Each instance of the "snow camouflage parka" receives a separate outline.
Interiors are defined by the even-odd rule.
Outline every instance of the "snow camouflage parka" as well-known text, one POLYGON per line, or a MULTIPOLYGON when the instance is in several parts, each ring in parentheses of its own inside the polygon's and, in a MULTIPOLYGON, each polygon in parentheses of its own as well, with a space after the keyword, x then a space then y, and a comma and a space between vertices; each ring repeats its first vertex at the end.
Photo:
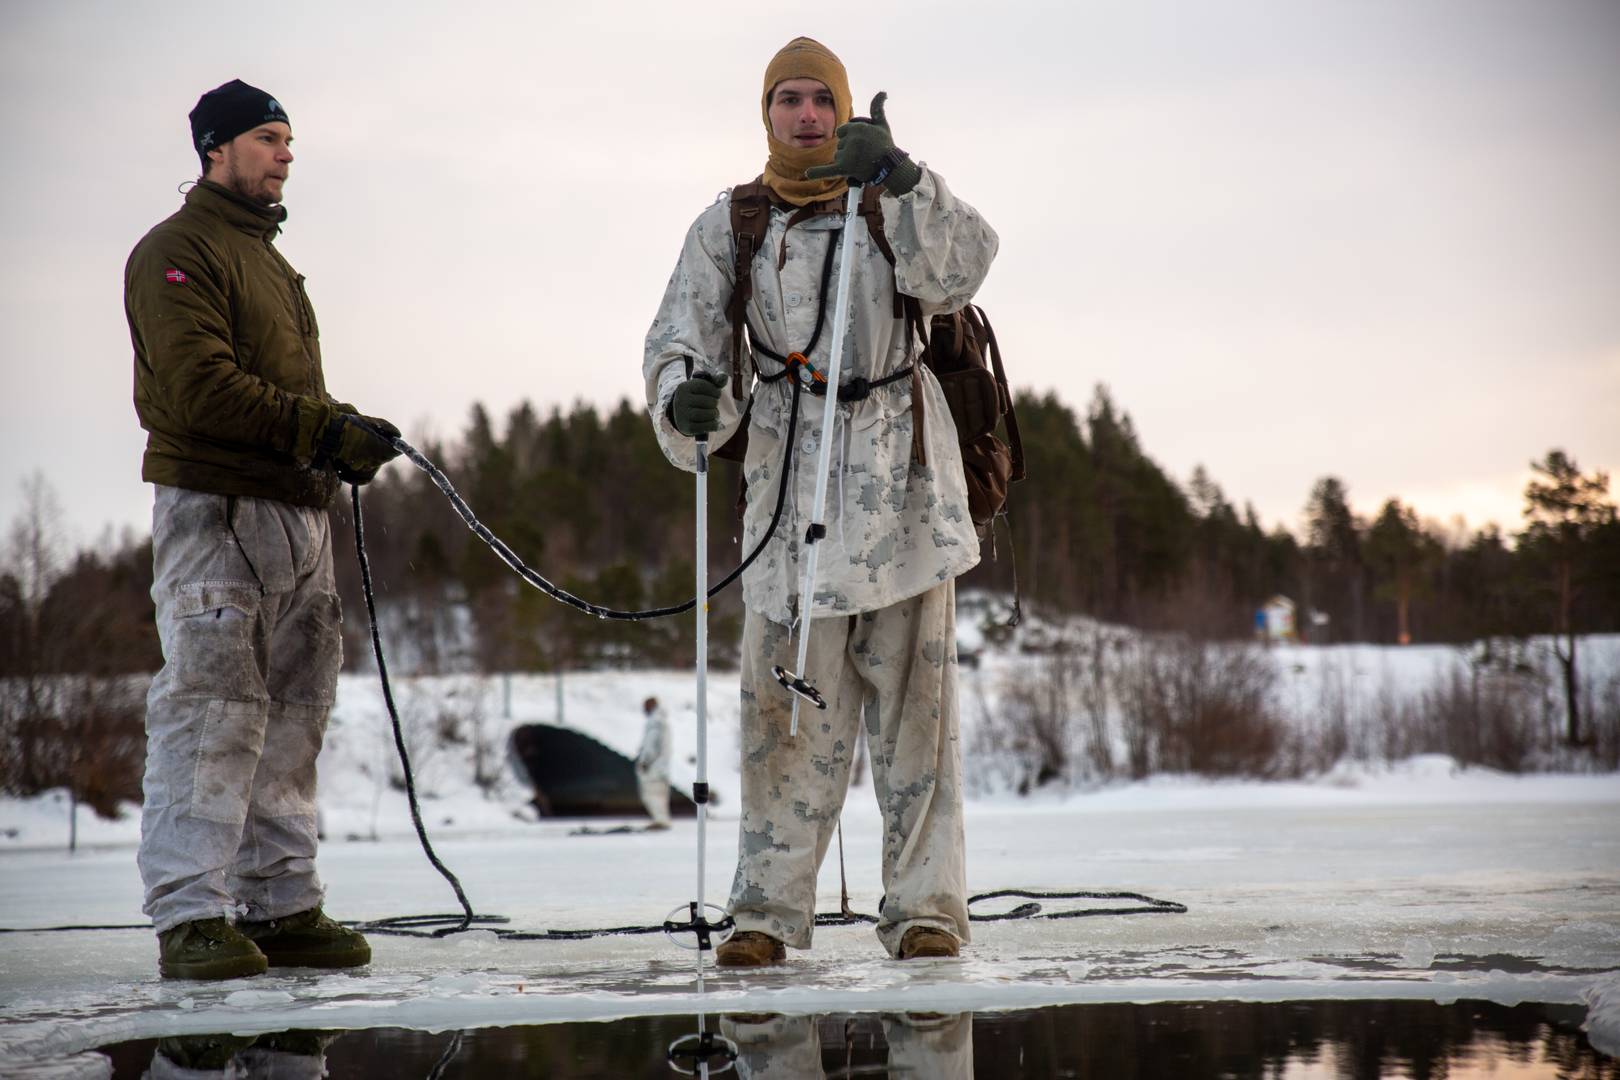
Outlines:
POLYGON ((134 401, 141 425, 149 433, 141 477, 147 482, 214 494, 261 497, 319 509, 329 504, 340 483, 332 469, 314 469, 292 456, 297 424, 294 397, 301 395, 327 402, 316 321, 303 280, 272 245, 286 210, 256 206, 206 179, 188 191, 183 208, 153 228, 134 248, 125 270, 125 307, 135 354, 134 401))
MULTIPOLYGON (((848 615, 881 609, 956 577, 977 563, 980 548, 968 508, 955 427, 936 378, 923 369, 925 466, 913 463, 911 380, 904 377, 860 401, 839 404, 812 616, 848 615)), ((918 298, 926 317, 967 306, 984 279, 998 248, 998 237, 975 209, 952 195, 942 178, 925 168, 919 184, 904 196, 882 195, 884 232, 897 260, 892 268, 858 217, 854 226, 850 300, 840 381, 880 379, 913 363, 920 348, 894 313, 894 289, 918 298)), ((730 377, 731 325, 727 314, 735 266, 728 193, 697 217, 645 342, 644 373, 648 405, 662 450, 673 464, 691 472, 695 467, 695 442, 675 431, 666 410, 676 388, 688 375, 688 366, 730 377)), ((787 228, 789 212, 773 207, 767 238, 753 264, 754 284, 747 315, 755 339, 780 356, 806 348, 815 326, 825 256, 843 226, 840 215, 821 215, 787 228)), ((797 609, 802 543, 813 507, 816 455, 825 399, 803 393, 791 459, 791 483, 781 525, 764 552, 742 577, 745 605, 775 622, 791 623, 797 609)), ((792 389, 786 379, 754 383, 745 474, 748 495, 742 551, 751 551, 769 526, 779 485, 792 389)), ((820 373, 829 369, 837 279, 835 266, 826 297, 826 324, 809 359, 820 373)), ((728 380, 711 446, 719 447, 737 430, 745 403, 731 396, 728 380)), ((761 354, 743 358, 744 372, 771 375, 782 365, 761 354)))

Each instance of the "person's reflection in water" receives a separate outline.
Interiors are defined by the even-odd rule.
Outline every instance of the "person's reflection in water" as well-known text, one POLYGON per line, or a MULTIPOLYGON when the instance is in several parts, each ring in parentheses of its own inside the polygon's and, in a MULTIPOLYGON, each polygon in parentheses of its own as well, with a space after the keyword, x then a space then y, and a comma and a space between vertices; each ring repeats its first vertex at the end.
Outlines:
MULTIPOLYGON (((750 1080, 810 1080, 847 1075, 844 1063, 838 1062, 831 1073, 824 1069, 822 1043, 816 1017, 773 1014, 734 1014, 721 1017, 720 1032, 738 1046, 737 1076, 750 1080)), ((903 1013, 881 1016, 889 1075, 926 1077, 930 1080, 969 1080, 973 1075, 972 1042, 972 1014, 903 1013)), ((863 1067, 860 1075, 872 1075, 863 1067)))
POLYGON ((160 1040, 144 1080, 319 1080, 326 1076, 326 1049, 342 1032, 292 1030, 259 1036, 207 1035, 180 1036, 160 1040))

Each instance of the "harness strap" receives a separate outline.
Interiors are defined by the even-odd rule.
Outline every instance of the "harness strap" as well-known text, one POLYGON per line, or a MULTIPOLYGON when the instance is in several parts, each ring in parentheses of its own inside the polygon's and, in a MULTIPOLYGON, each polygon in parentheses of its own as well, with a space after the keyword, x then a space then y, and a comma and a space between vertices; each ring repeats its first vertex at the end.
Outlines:
MULTIPOLYGON (((760 179, 735 187, 730 194, 731 219, 735 248, 734 288, 727 310, 732 329, 732 393, 739 401, 746 395, 741 371, 745 328, 751 354, 761 354, 785 366, 769 376, 759 371, 757 355, 752 356, 755 375, 761 382, 772 383, 787 375, 789 359, 762 345, 748 324, 747 305, 753 292, 752 263, 763 246, 770 224, 770 208, 778 202, 774 192, 760 179)), ((925 402, 919 362, 913 364, 876 383, 868 383, 866 392, 909 374, 912 382, 912 460, 921 467, 927 464, 925 445, 925 402)), ((869 184, 863 191, 857 210, 875 246, 892 267, 897 260, 884 232, 880 188, 869 184)), ((893 318, 906 320, 906 341, 917 340, 921 345, 920 357, 928 350, 927 323, 918 300, 893 289, 893 318)), ((778 270, 785 264, 787 236, 793 226, 820 214, 841 212, 840 199, 817 202, 794 211, 789 220, 778 256, 778 270)), ((829 243, 827 258, 823 268, 821 293, 815 332, 802 354, 810 353, 818 342, 825 315, 826 301, 835 244, 829 243)), ((826 394, 806 360, 805 365, 812 373, 811 393, 826 394)), ((845 397, 846 390, 854 392, 855 380, 839 390, 840 400, 863 400, 845 397)), ((1021 445, 1016 459, 1022 462, 1021 445)))

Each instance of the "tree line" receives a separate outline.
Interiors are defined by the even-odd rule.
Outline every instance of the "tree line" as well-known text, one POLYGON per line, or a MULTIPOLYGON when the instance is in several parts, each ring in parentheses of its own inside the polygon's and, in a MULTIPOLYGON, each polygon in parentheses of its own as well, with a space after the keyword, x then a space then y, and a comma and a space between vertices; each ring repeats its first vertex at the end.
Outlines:
MULTIPOLYGON (((1423 521, 1416 508, 1390 497, 1370 521, 1353 513, 1343 481, 1323 476, 1308 493, 1303 534, 1262 526, 1251 504, 1238 509, 1202 467, 1183 483, 1166 473, 1142 448, 1128 415, 1099 387, 1083 415, 1052 395, 1020 394, 1017 404, 1029 474, 963 586, 1016 595, 1044 616, 1084 613, 1108 623, 1166 632, 1202 657, 1203 644, 1247 638, 1256 607, 1278 593, 1296 600, 1302 637, 1314 642, 1477 642, 1550 635, 1563 677, 1568 746, 1590 747, 1593 722, 1579 715, 1578 641, 1583 634, 1620 631, 1620 531, 1606 473, 1585 473, 1560 449, 1533 463, 1522 528, 1512 534, 1492 525, 1464 536, 1423 521)), ((63 786, 104 813, 140 795, 143 701, 147 679, 163 662, 153 618, 151 540, 128 529, 72 551, 61 536, 62 511, 46 478, 25 481, 23 507, 0 546, 0 790, 22 794, 63 786)), ((475 406, 460 437, 422 445, 490 530, 554 584, 598 604, 631 610, 675 604, 692 595, 695 540, 694 484, 665 461, 642 408, 625 401, 605 411, 584 403, 543 413, 523 403, 499 422, 475 406)), ((362 490, 365 539, 389 664, 401 673, 534 671, 689 665, 694 651, 692 618, 615 622, 582 615, 523 583, 468 528, 428 476, 402 461, 362 490)), ((348 666, 364 663, 370 647, 348 498, 330 507, 348 666)), ((715 460, 708 509, 710 580, 715 582, 741 560, 738 466, 715 460)), ((740 590, 733 587, 710 606, 711 657, 720 666, 735 662, 742 621, 740 590)), ((1229 724, 1215 743, 1230 750, 1229 724)))
MULTIPOLYGON (((1019 394, 1017 406, 1030 477, 1013 489, 1009 515, 986 545, 986 558, 960 585, 1020 593, 1024 603, 1054 614, 1085 613, 1109 622, 1231 640, 1251 634, 1255 608, 1278 593, 1298 603, 1300 637, 1316 642, 1452 642, 1557 633, 1566 652, 1579 634, 1620 630, 1620 531, 1606 473, 1586 473, 1561 449, 1534 463, 1522 530, 1509 533, 1493 525, 1464 535, 1422 519, 1417 509, 1392 496, 1369 521, 1351 510, 1347 486, 1333 475, 1319 479, 1306 497, 1303 534, 1262 526, 1252 505, 1237 507, 1202 467, 1181 483, 1151 459, 1140 443, 1130 418, 1100 386, 1082 415, 1054 395, 1019 394)), ((663 458, 643 409, 626 400, 605 411, 584 403, 543 413, 524 402, 498 423, 477 405, 459 437, 423 444, 483 522, 529 565, 577 596, 622 609, 675 603, 691 596, 695 537, 693 485, 663 458)), ((620 623, 581 616, 521 582, 466 526, 427 475, 401 461, 362 491, 366 543, 385 630, 418 669, 534 670, 688 663, 692 649, 690 618, 620 623)), ((152 621, 150 539, 127 532, 69 554, 50 538, 60 519, 47 482, 36 476, 11 532, 0 584, 0 676, 36 671, 107 674, 153 671, 162 662, 152 621)), ((717 459, 711 478, 708 519, 711 582, 741 559, 738 468, 717 459)), ((330 508, 351 665, 368 649, 347 497, 330 508)), ((742 623, 739 590, 716 598, 710 633, 720 660, 734 652, 742 623)))

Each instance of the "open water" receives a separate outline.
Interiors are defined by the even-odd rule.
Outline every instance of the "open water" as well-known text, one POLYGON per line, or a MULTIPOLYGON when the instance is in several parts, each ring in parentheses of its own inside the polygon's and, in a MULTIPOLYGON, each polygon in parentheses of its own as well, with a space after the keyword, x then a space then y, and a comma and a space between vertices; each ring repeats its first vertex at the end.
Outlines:
POLYGON ((1386 1077, 1419 1080, 1620 1080, 1620 1062, 1593 1049, 1579 1028, 1585 1011, 1578 1006, 1392 1001, 1305 1001, 1278 1003, 1089 1004, 1006 1012, 907 1014, 669 1016, 433 1033, 392 1028, 337 1032, 290 1032, 258 1037, 202 1036, 104 1046, 115 1077, 220 1076, 332 1077, 433 1077, 656 1078, 690 1074, 795 1080, 837 1077, 1009 1078, 1299 1080, 1367 1080, 1386 1077), (715 1052, 705 1059, 695 1052, 705 1046, 715 1052))

